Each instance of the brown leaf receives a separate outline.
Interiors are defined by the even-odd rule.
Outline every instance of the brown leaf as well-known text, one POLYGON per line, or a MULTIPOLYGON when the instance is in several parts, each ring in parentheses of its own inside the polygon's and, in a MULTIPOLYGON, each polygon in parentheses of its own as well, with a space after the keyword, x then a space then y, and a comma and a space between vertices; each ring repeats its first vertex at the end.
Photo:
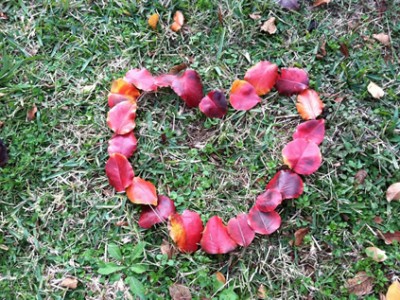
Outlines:
POLYGON ((383 222, 383 219, 379 216, 375 216, 377 217, 373 217, 375 218, 373 219, 375 223, 380 224, 384 223, 383 222))
POLYGON ((321 57, 325 57, 327 55, 326 48, 326 42, 324 39, 321 44, 319 53, 321 57))
POLYGON ((400 231, 397 231, 393 233, 388 232, 386 233, 382 233, 378 231, 380 236, 385 242, 387 244, 391 244, 395 241, 399 242, 400 244, 400 231))
POLYGON ((167 240, 163 240, 163 241, 160 248, 161 249, 161 253, 167 255, 168 259, 171 259, 175 253, 175 251, 173 247, 167 240))
POLYGON ((303 240, 305 236, 309 231, 309 228, 307 227, 303 228, 301 228, 296 231, 294 235, 295 235, 295 240, 294 245, 296 246, 300 246, 303 242, 303 240))
POLYGON ((223 15, 221 6, 218 6, 218 19, 221 26, 225 25, 224 24, 224 17, 223 15))
POLYGON ((344 97, 338 97, 334 99, 334 102, 339 103, 340 103, 346 98, 344 97))
POLYGON ((365 250, 367 256, 371 258, 375 261, 378 262, 382 262, 386 260, 387 258, 385 251, 382 250, 376 247, 367 247, 365 250))
POLYGON ((170 295, 173 300, 191 300, 192 298, 191 293, 188 287, 185 286, 180 284, 174 284, 169 287, 169 289, 170 295))
POLYGON ((271 18, 264 22, 260 30, 266 32, 270 33, 268 34, 272 34, 276 33, 277 29, 275 22, 276 18, 275 17, 271 17, 271 18))
POLYGON ((386 46, 390 46, 390 40, 389 35, 382 33, 378 33, 380 34, 373 34, 372 37, 381 43, 386 46))
POLYGON ((321 5, 330 3, 331 0, 316 0, 313 4, 314 7, 320 6, 321 5))
POLYGON ((188 64, 184 63, 181 63, 181 64, 173 66, 170 70, 171 75, 172 74, 176 74, 188 68, 188 64))
POLYGON ((6 13, 2 12, 0 12, 0 20, 8 20, 8 15, 6 13))
POLYGON ((250 14, 249 17, 254 20, 257 20, 261 18, 261 15, 256 13, 252 13, 254 14, 250 14))
POLYGON ((389 186, 388 190, 387 188, 386 197, 387 201, 390 202, 394 200, 400 200, 400 181, 389 186))
POLYGON ((340 51, 346 58, 349 57, 349 51, 347 45, 343 43, 340 43, 340 51))
POLYGON ((367 87, 368 92, 372 95, 373 98, 378 99, 379 99, 385 95, 385 91, 384 93, 383 89, 373 82, 370 82, 368 86, 367 87))
POLYGON ((216 276, 217 281, 218 281, 223 284, 227 283, 226 282, 226 279, 224 275, 220 272, 216 272, 214 275, 216 276))
POLYGON ((267 291, 265 286, 261 284, 258 289, 257 294, 257 298, 260 299, 267 299, 267 291))
POLYGON ((126 221, 121 220, 119 221, 118 221, 114 224, 118 227, 128 226, 130 224, 126 221))
POLYGON ((34 104, 32 108, 29 111, 28 109, 27 116, 27 120, 30 121, 34 120, 35 117, 37 112, 37 108, 35 104, 34 104))
POLYGON ((366 272, 362 271, 358 272, 354 278, 347 280, 347 286, 346 286, 349 292, 350 293, 359 296, 367 295, 371 293, 374 285, 374 280, 372 277, 368 276, 366 272))
POLYGON ((66 278, 61 281, 60 286, 63 287, 71 289, 76 289, 78 284, 78 280, 75 278, 66 278))
POLYGON ((356 173, 355 177, 355 181, 359 184, 363 184, 368 174, 367 173, 365 170, 360 170, 356 173))
POLYGON ((389 300, 399 300, 400 298, 400 284, 396 279, 390 286, 388 289, 386 296, 386 299, 389 300))

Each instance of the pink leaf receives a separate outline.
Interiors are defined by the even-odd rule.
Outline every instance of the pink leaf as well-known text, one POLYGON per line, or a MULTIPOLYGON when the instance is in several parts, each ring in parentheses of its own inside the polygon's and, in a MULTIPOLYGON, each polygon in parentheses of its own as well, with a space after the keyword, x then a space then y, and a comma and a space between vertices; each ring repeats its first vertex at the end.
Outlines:
POLYGON ((135 127, 136 110, 137 106, 135 101, 131 102, 125 101, 119 103, 112 108, 108 113, 107 119, 107 123, 110 129, 112 129, 115 133, 119 135, 123 135, 128 133, 132 131, 135 127))
POLYGON ((256 202, 256 206, 260 211, 265 212, 269 212, 275 210, 275 209, 282 201, 282 195, 278 190, 272 189, 268 189, 263 193, 258 196, 256 202))
POLYGON ((278 77, 278 66, 268 61, 261 61, 254 66, 249 69, 246 73, 244 79, 252 85, 256 90, 257 94, 261 96, 266 94, 270 92, 270 91, 274 86, 278 77))
POLYGON ((315 143, 318 145, 321 144, 324 138, 325 132, 325 121, 324 119, 321 119, 317 120, 313 120, 307 121, 298 125, 294 134, 293 135, 293 139, 295 139, 302 138, 315 143))
POLYGON ((230 236, 238 245, 246 247, 250 245, 253 240, 255 236, 255 232, 254 231, 248 224, 248 218, 247 214, 243 213, 241 214, 240 214, 235 218, 230 219, 227 226, 227 229, 230 236))
POLYGON ((135 204, 146 204, 156 206, 158 201, 156 190, 156 187, 149 181, 147 181, 139 177, 134 177, 132 184, 126 189, 127 196, 130 201, 135 204))
POLYGON ((224 94, 218 90, 215 90, 210 92, 200 101, 199 108, 207 117, 214 118, 223 118, 227 112, 227 102, 224 94))
POLYGON ((303 181, 299 175, 290 170, 281 170, 275 174, 275 175, 267 185, 266 189, 275 190, 279 191, 282 195, 282 199, 291 199, 298 198, 303 192, 303 181))
POLYGON ((109 180, 109 183, 115 188, 118 193, 124 191, 127 187, 131 185, 134 177, 134 173, 131 165, 125 156, 117 153, 111 155, 106 164, 105 168, 106 174, 109 180))
POLYGON ((173 201, 167 197, 159 194, 158 199, 158 203, 156 207, 150 205, 142 207, 142 211, 139 220, 139 226, 147 229, 152 227, 153 225, 164 222, 168 219, 169 216, 175 213, 175 206, 173 201))
POLYGON ((236 242, 229 236, 228 232, 226 227, 218 216, 212 216, 208 221, 205 227, 202 238, 200 242, 202 248, 206 253, 211 254, 224 254, 234 250, 237 246, 236 242))
POLYGON ((237 110, 241 110, 245 111, 249 110, 261 102, 260 98, 257 94, 255 88, 251 84, 244 80, 235 80, 232 85, 230 92, 230 102, 233 108, 237 110))
MULTIPOLYGON (((187 69, 181 76, 177 76, 172 82, 171 87, 177 95, 181 97, 189 107, 197 107, 204 96, 203 91, 203 86, 200 77, 197 72, 193 70, 187 69)), ((164 83, 169 80, 165 79, 164 83)))
POLYGON ((155 91, 157 90, 157 86, 154 81, 154 79, 150 72, 147 69, 144 68, 140 69, 133 69, 127 72, 124 79, 128 82, 132 84, 137 88, 141 90, 148 91, 155 91))
POLYGON ((316 119, 322 112, 324 105, 319 96, 317 92, 311 89, 306 89, 297 96, 297 100, 296 107, 301 117, 305 120, 307 120, 316 119))
POLYGON ((281 73, 278 77, 276 84, 276 88, 280 94, 289 95, 299 93, 303 91, 308 88, 309 84, 309 80, 308 75, 305 70, 297 68, 282 68, 281 73))
POLYGON ((136 151, 137 147, 137 140, 133 132, 124 135, 120 135, 114 134, 112 137, 109 141, 108 151, 109 155, 111 155, 115 153, 119 153, 123 155, 128 158, 136 151))
POLYGON ((281 223, 281 218, 279 214, 275 211, 269 212, 261 212, 258 208, 254 206, 255 207, 251 208, 248 215, 249 219, 248 221, 250 226, 254 229, 255 232, 264 235, 268 235, 274 232, 280 227, 281 223))

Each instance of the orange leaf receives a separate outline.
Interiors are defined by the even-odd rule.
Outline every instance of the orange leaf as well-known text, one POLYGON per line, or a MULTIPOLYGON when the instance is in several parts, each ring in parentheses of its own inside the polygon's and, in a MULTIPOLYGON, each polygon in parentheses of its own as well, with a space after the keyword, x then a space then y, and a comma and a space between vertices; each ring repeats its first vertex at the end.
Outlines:
POLYGON ((218 281, 223 284, 227 283, 226 282, 226 279, 224 275, 220 272, 217 272, 213 275, 215 275, 217 281, 218 281))
POLYGON ((28 110, 27 115, 27 119, 28 121, 32 121, 35 117, 38 110, 37 109, 36 105, 34 104, 30 110, 28 110))
POLYGON ((128 198, 132 203, 137 204, 147 204, 155 206, 157 205, 158 201, 156 190, 155 186, 150 182, 143 179, 139 177, 134 177, 131 186, 127 187, 126 191, 128 198))
POLYGON ((230 102, 234 109, 246 111, 249 110, 261 102, 260 98, 257 94, 255 88, 248 82, 244 80, 235 80, 232 85, 230 92, 230 102))
POLYGON ((246 73, 244 79, 251 84, 255 88, 258 95, 261 96, 266 94, 270 92, 270 91, 274 86, 276 82, 278 75, 278 66, 268 61, 261 61, 249 69, 246 73))
POLYGON ((171 26, 171 30, 173 30, 175 32, 179 31, 183 25, 184 23, 184 17, 181 11, 176 11, 173 19, 175 20, 171 26))
POLYGON ((379 232, 381 237, 385 242, 387 244, 391 244, 395 241, 398 241, 396 242, 400 243, 400 231, 396 231, 393 233, 388 232, 386 233, 382 233, 378 231, 379 232))
POLYGON ((387 292, 386 296, 386 300, 399 300, 400 298, 400 284, 396 279, 390 286, 387 292))
POLYGON ((297 97, 298 104, 296 102, 296 106, 299 113, 301 117, 305 120, 307 120, 316 119, 322 112, 324 105, 319 96, 317 92, 311 89, 307 89, 299 94, 297 97))
POLYGON ((296 246, 300 246, 303 242, 304 238, 309 231, 309 228, 305 227, 306 228, 301 228, 296 231, 294 235, 295 235, 295 240, 294 245, 296 246))
POLYGON ((155 13, 151 15, 148 20, 148 23, 151 28, 155 30, 157 26, 159 19, 159 15, 156 13, 155 13))
POLYGON ((387 201, 391 202, 393 200, 400 200, 400 182, 398 182, 393 184, 387 189, 386 196, 387 201))
POLYGON ((107 123, 110 129, 112 129, 115 133, 119 135, 123 135, 128 133, 132 131, 136 126, 135 122, 137 106, 135 100, 134 102, 128 101, 123 102, 119 103, 112 108, 108 113, 107 119, 107 123))
POLYGON ((118 79, 113 81, 110 93, 115 94, 125 95, 131 97, 135 99, 139 97, 140 96, 140 92, 139 91, 135 86, 121 78, 118 79))
POLYGON ((118 193, 124 191, 127 187, 131 185, 134 177, 134 172, 131 165, 125 156, 117 153, 111 155, 106 164, 105 168, 106 174, 108 178, 111 185, 115 188, 118 193))

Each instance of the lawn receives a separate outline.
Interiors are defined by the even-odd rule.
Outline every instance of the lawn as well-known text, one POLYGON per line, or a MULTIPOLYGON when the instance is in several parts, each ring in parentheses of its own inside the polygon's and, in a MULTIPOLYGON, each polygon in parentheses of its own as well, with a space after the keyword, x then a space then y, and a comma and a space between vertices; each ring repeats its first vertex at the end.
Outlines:
MULTIPOLYGON (((299 11, 286 11, 273 1, 117 1, 4 1, 0 5, 0 137, 8 147, 9 161, 0 171, 0 299, 170 299, 170 288, 175 284, 186 285, 195 299, 358 299, 348 282, 360 272, 366 272, 371 290, 363 299, 378 299, 400 275, 400 243, 386 244, 379 233, 400 231, 400 203, 386 201, 386 189, 400 180, 399 61, 400 39, 399 2, 386 0, 386 10, 376 5, 385 1, 339 0, 314 8, 311 1, 303 1, 299 11), (324 162, 315 174, 305 177, 305 191, 300 198, 283 202, 279 209, 283 225, 271 236, 258 236, 248 248, 240 248, 226 255, 211 256, 199 251, 192 255, 176 253, 169 258, 161 249, 174 248, 165 225, 144 231, 137 225, 140 209, 129 202, 125 195, 116 194, 108 182, 104 169, 108 157, 107 142, 112 134, 106 125, 107 97, 112 80, 123 76, 130 68, 145 67, 155 74, 165 72, 175 65, 186 63, 200 74, 206 91, 217 88, 228 93, 232 82, 260 60, 269 60, 283 67, 305 68, 310 75, 310 86, 321 94, 327 127, 326 137, 321 147, 324 162), (174 11, 180 9, 186 17, 185 26, 177 34, 169 30, 174 11), (365 248, 375 246, 385 251, 388 259, 378 263, 366 255, 365 248), (271 35, 260 31, 261 24, 271 17, 276 17, 277 32, 271 35), (366 90, 371 80, 384 89, 385 96, 376 100, 366 90), (294 234, 299 228, 309 228, 300 246, 293 246, 294 234), (160 13, 160 23, 155 31, 148 26, 147 19, 154 12, 160 13), (371 36, 382 32, 390 35, 391 43, 387 47, 371 36), (62 283, 67 277, 79 280, 76 288, 63 288, 62 283), (103 275, 102 269, 110 265, 118 267, 112 274, 103 275), (38 111, 30 122, 26 115, 35 105, 38 111), (262 17, 256 20, 248 15, 255 13, 262 17), (216 279, 222 273, 227 282, 216 279)), ((154 183, 160 193, 173 199, 179 212, 187 208, 201 213, 203 221, 217 214, 226 221, 243 211, 248 211, 265 185, 282 165, 281 150, 291 139, 295 126, 301 122, 295 107, 296 98, 280 96, 274 91, 263 98, 262 104, 247 112, 236 111, 231 107, 223 120, 206 118, 198 109, 188 109, 180 98, 166 88, 157 93, 150 93, 140 99, 135 133, 138 138, 138 149, 131 161, 137 175, 154 183)))

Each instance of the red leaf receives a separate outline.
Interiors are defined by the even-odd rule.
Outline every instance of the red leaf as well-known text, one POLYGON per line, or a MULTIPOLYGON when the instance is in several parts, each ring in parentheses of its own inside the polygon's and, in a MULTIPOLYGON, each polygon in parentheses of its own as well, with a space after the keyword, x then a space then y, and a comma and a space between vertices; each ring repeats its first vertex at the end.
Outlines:
POLYGON ((196 71, 189 69, 188 68, 181 76, 177 76, 172 82, 171 87, 177 95, 181 97, 189 107, 197 107, 204 96, 203 91, 203 86, 200 77, 196 71))
POLYGON ((253 228, 255 232, 264 235, 268 235, 274 232, 280 227, 281 223, 281 218, 279 214, 275 211, 269 212, 263 212, 258 209, 255 205, 254 207, 250 209, 248 216, 249 217, 248 224, 253 228))
POLYGON ((299 175, 289 170, 281 170, 275 174, 275 175, 267 185, 265 189, 274 189, 278 191, 282 194, 282 199, 291 199, 298 198, 303 192, 303 181, 299 175))
POLYGON ((148 91, 156 91, 157 87, 154 82, 154 78, 148 70, 144 68, 140 69, 133 69, 127 72, 124 79, 128 82, 132 84, 136 87, 141 90, 148 91))
POLYGON ((265 212, 270 212, 274 210, 282 201, 282 195, 278 190, 272 189, 267 189, 266 191, 258 196, 256 202, 256 206, 260 211, 265 212))
POLYGON ((135 127, 136 110, 137 108, 136 102, 125 101, 120 103, 119 103, 112 108, 108 113, 107 119, 107 123, 110 129, 112 129, 115 133, 119 135, 123 135, 128 133, 132 131, 135 127))
POLYGON ((202 238, 200 243, 202 248, 206 253, 211 254, 224 254, 234 250, 237 246, 236 242, 229 235, 226 227, 223 223, 221 218, 217 216, 212 216, 208 221, 205 227, 202 238))
POLYGON ((169 87, 171 86, 173 81, 177 78, 177 76, 172 74, 165 74, 155 77, 154 82, 158 87, 169 87))
POLYGON ((131 165, 125 156, 117 153, 111 155, 106 164, 105 168, 106 174, 109 180, 109 183, 115 188, 118 193, 124 191, 127 187, 131 185, 134 177, 134 172, 131 165))
POLYGON ((306 120, 315 119, 321 114, 323 109, 324 105, 319 96, 317 92, 311 89, 307 89, 300 93, 297 97, 297 101, 296 106, 299 113, 302 118, 306 120))
POLYGON ((139 97, 140 93, 135 86, 121 78, 120 79, 114 80, 112 84, 110 93, 128 96, 135 99, 139 97))
POLYGON ((114 134, 112 137, 109 141, 108 151, 109 155, 111 155, 115 153, 119 153, 123 155, 128 158, 136 151, 137 147, 137 140, 133 132, 124 135, 120 135, 114 134))
POLYGON ((177 213, 170 216, 169 221, 169 233, 172 239, 177 245, 180 251, 188 253, 194 252, 198 249, 198 245, 201 239, 202 234, 203 230, 203 224, 200 217, 198 213, 188 210, 184 210, 181 215, 177 213))
POLYGON ((295 139, 302 138, 315 143, 318 145, 321 144, 324 138, 325 132, 325 122, 324 118, 319 120, 313 120, 307 121, 298 125, 294 134, 293 135, 293 139, 295 139))
POLYGON ((201 101, 199 105, 199 109, 208 117, 213 118, 223 118, 227 112, 227 103, 225 95, 221 92, 217 90, 216 90, 209 92, 207 96, 204 97, 201 101))
POLYGON ((299 93, 308 88, 309 84, 309 80, 308 75, 305 70, 297 68, 282 68, 277 80, 276 84, 276 88, 280 94, 289 95, 299 93))
POLYGON ((287 144, 282 151, 284 162, 287 165, 297 173, 304 175, 309 175, 315 172, 320 166, 322 161, 322 157, 318 145, 313 142, 305 140, 306 139, 299 138, 287 144))
POLYGON ((158 203, 156 207, 150 206, 152 205, 147 206, 143 206, 139 220, 139 226, 146 229, 150 228, 154 225, 163 222, 167 220, 169 216, 175 213, 175 206, 173 201, 167 197, 159 194, 158 199, 158 203))
POLYGON ((228 233, 230 236, 238 245, 246 247, 250 245, 253 240, 255 236, 255 232, 254 231, 248 224, 248 218, 247 214, 243 213, 241 213, 235 218, 230 219, 227 226, 228 233))
POLYGON ((257 94, 261 96, 266 94, 270 92, 270 91, 274 86, 278 77, 278 66, 268 61, 261 61, 247 71, 244 78, 247 81, 256 89, 257 94))
POLYGON ((119 103, 126 101, 131 101, 132 103, 135 99, 129 96, 125 95, 116 94, 110 93, 108 96, 108 104, 110 108, 111 108, 118 104, 119 103))
POLYGON ((132 184, 126 189, 127 196, 130 201, 135 204, 147 204, 155 206, 157 205, 157 195, 155 186, 150 182, 143 179, 139 177, 134 177, 132 184))
POLYGON ((255 88, 251 84, 244 80, 235 80, 232 85, 230 92, 230 102, 234 109, 246 111, 249 110, 261 102, 260 98, 257 94, 255 88))

